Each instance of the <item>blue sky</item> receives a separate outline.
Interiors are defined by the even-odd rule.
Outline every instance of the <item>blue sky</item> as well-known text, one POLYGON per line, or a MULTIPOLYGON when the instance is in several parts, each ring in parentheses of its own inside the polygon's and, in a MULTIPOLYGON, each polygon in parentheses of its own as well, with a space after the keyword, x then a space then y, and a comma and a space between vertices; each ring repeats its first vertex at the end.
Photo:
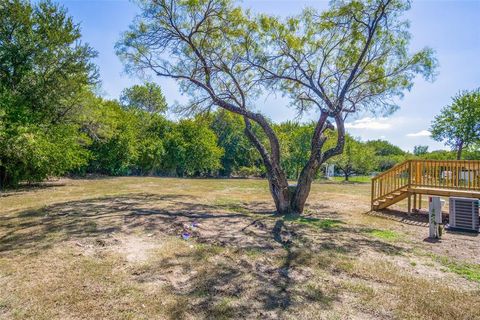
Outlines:
MULTIPOLYGON (((413 89, 405 93, 405 97, 399 101, 400 110, 386 118, 374 118, 365 115, 350 119, 347 129, 351 134, 364 140, 373 139, 386 139, 406 150, 412 150, 415 145, 428 145, 431 150, 444 148, 442 144, 430 139, 427 131, 433 118, 442 107, 449 104, 452 96, 460 90, 480 87, 480 0, 426 1, 413 0, 412 8, 405 16, 411 21, 411 32, 413 36, 411 49, 416 50, 428 46, 434 49, 440 64, 436 81, 432 83, 426 82, 420 78, 416 79, 413 89)), ((77 22, 81 23, 83 39, 99 52, 96 62, 100 69, 103 94, 110 98, 117 98, 124 88, 141 81, 130 77, 123 72, 123 66, 115 54, 114 45, 133 19, 138 10, 133 2, 126 0, 61 0, 60 3, 64 5, 77 22)), ((242 6, 250 8, 254 11, 286 16, 298 13, 306 6, 324 9, 328 6, 328 1, 244 0, 242 6)), ((295 117, 295 111, 288 108, 288 101, 281 98, 270 98, 259 101, 261 108, 273 121, 283 121, 295 117)), ((169 103, 186 100, 178 91, 174 81, 163 79, 153 79, 161 85, 169 103)))

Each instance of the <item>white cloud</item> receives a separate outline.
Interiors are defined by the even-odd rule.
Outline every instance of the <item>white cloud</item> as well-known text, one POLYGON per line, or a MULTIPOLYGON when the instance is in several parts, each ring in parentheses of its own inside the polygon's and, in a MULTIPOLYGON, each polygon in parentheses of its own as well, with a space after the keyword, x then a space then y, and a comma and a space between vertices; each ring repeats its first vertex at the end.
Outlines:
POLYGON ((360 129, 381 130, 386 130, 391 128, 392 124, 388 122, 387 123, 387 118, 376 118, 364 117, 366 118, 359 119, 349 123, 345 123, 345 127, 349 129, 360 129))
POLYGON ((421 131, 414 133, 410 133, 405 136, 412 137, 427 137, 431 135, 431 133, 427 130, 421 130, 421 131))

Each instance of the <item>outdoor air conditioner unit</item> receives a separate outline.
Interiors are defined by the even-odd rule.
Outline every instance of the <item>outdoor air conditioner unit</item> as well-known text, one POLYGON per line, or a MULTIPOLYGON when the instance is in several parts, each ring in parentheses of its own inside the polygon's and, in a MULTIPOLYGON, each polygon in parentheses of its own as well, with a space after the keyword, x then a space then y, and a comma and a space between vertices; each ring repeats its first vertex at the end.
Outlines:
POLYGON ((467 230, 472 231, 479 232, 479 200, 477 199, 467 198, 451 197, 449 203, 449 227, 455 229, 467 230))

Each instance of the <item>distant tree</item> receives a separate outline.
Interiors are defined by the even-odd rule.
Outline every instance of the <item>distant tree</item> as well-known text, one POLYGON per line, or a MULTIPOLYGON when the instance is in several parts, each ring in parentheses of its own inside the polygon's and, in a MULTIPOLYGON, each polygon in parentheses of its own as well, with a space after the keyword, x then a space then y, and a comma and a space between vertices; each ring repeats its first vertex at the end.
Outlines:
POLYGON ((419 156, 424 155, 428 153, 428 146, 427 146, 418 145, 414 146, 413 154, 416 156, 419 156))
POLYGON ((440 114, 435 117, 431 127, 432 138, 438 141, 442 141, 448 146, 457 152, 456 159, 460 160, 462 156, 462 151, 472 145, 480 141, 480 89, 470 91, 463 91, 457 94, 453 99, 452 104, 442 109, 440 114))
POLYGON ((379 156, 381 157, 377 157, 377 170, 381 172, 385 171, 390 169, 396 165, 404 161, 409 157, 406 156, 379 156))
POLYGON ((165 145, 165 159, 167 166, 175 171, 178 176, 202 176, 214 173, 221 167, 220 159, 223 154, 223 150, 218 146, 215 134, 209 127, 207 121, 200 121, 193 119, 182 119, 174 127, 172 131, 167 134, 165 145))
POLYGON ((372 140, 366 142, 366 145, 373 148, 377 157, 377 166, 376 170, 381 172, 389 169, 406 159, 406 152, 400 148, 385 140, 372 140))
POLYGON ((343 151, 345 130, 344 123, 346 116, 360 110, 393 111, 390 100, 411 87, 416 74, 430 76, 435 65, 431 50, 427 49, 409 55, 408 45, 410 37, 407 23, 399 18, 409 7, 409 1, 394 0, 356 1, 334 1, 330 9, 323 13, 307 11, 298 18, 290 19, 284 23, 269 17, 252 20, 229 0, 205 0, 197 1, 159 0, 140 2, 141 13, 117 45, 117 52, 126 64, 129 71, 150 72, 158 76, 168 77, 178 81, 183 92, 188 92, 193 100, 188 105, 187 112, 203 112, 218 107, 242 116, 246 127, 246 135, 259 152, 265 167, 271 192, 278 214, 302 213, 313 179, 323 162, 343 151), (282 165, 279 138, 269 121, 258 110, 255 100, 259 93, 261 83, 273 89, 277 87, 290 94, 294 103, 302 110, 315 107, 320 115, 312 134, 308 160, 301 171, 296 188, 289 188, 288 178, 282 165), (337 142, 332 148, 324 148, 328 130, 337 130, 337 142), (251 127, 258 126, 267 140, 263 141, 251 127))
POLYGON ((366 142, 367 146, 373 147, 377 156, 387 156, 396 155, 396 156, 400 155, 405 155, 405 151, 404 151, 400 148, 385 140, 371 140, 366 142))
POLYGON ((369 174, 376 166, 376 161, 375 150, 370 146, 355 139, 348 135, 346 135, 345 148, 342 154, 335 157, 329 162, 342 172, 345 178, 345 181, 348 181, 350 176, 355 173, 360 174, 369 174))
POLYGON ((435 150, 430 152, 429 152, 422 155, 420 157, 424 159, 433 160, 453 160, 457 157, 456 156, 455 152, 444 150, 435 150))
POLYGON ((78 131, 79 127, 75 118, 83 106, 76 101, 80 93, 86 88, 96 84, 97 70, 91 61, 97 54, 87 45, 82 43, 80 29, 63 8, 49 1, 35 1, 11 0, 0 2, 0 128, 0 186, 15 184, 19 181, 37 181, 52 175, 57 175, 85 164, 87 154, 82 146, 86 137, 78 131))
POLYGON ((286 174, 289 179, 298 179, 305 164, 308 160, 310 147, 311 147, 311 139, 315 125, 314 123, 305 124, 301 124, 297 122, 287 121, 274 126, 275 130, 277 133, 281 148, 282 155, 281 162, 286 174))
POLYGON ((122 108, 117 101, 110 101, 97 98, 97 103, 92 108, 95 112, 89 116, 88 124, 84 128, 92 139, 92 143, 88 146, 91 156, 86 171, 96 173, 111 175, 127 175, 132 173, 132 169, 137 161, 138 151, 137 137, 141 123, 136 114, 122 108))
POLYGON ((137 133, 137 157, 135 165, 135 170, 137 174, 146 175, 157 175, 165 173, 166 161, 166 154, 165 141, 168 134, 173 130, 174 124, 161 115, 157 114, 152 114, 136 113, 136 114, 140 121, 138 124, 137 133))
POLYGON ((81 103, 84 107, 77 120, 81 126, 81 131, 88 136, 90 141, 84 145, 89 152, 88 164, 72 173, 96 173, 112 175, 128 175, 132 174, 143 175, 155 175, 164 173, 165 155, 164 141, 168 131, 172 131, 173 123, 162 115, 133 108, 125 108, 115 100, 107 100, 97 96, 90 92, 86 92, 81 103))
POLYGON ((463 156, 465 160, 480 160, 480 144, 475 144, 468 150, 465 152, 463 156))
POLYGON ((123 106, 152 113, 162 113, 166 111, 168 107, 164 96, 160 86, 152 82, 148 82, 142 85, 135 85, 129 88, 124 89, 121 95, 120 100, 123 106))
POLYGON ((210 126, 217 136, 218 144, 224 151, 221 161, 220 175, 229 177, 234 173, 238 173, 239 170, 248 171, 248 168, 252 168, 250 171, 254 172, 253 167, 257 167, 261 164, 261 160, 258 155, 255 149, 244 134, 244 123, 242 117, 224 110, 220 110, 213 114, 210 120, 210 126))

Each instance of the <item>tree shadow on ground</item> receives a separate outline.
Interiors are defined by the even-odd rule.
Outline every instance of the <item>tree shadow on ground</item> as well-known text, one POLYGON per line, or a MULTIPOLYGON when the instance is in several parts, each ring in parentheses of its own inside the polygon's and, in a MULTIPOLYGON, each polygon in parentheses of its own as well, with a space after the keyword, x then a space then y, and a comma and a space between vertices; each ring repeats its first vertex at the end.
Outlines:
POLYGON ((93 238, 117 232, 129 233, 138 228, 144 231, 162 233, 173 235, 180 235, 183 228, 183 224, 195 221, 204 222, 211 220, 221 220, 221 226, 226 232, 231 225, 238 223, 238 219, 248 217, 244 214, 221 212, 214 206, 198 203, 198 199, 189 196, 175 195, 130 194, 125 196, 105 197, 59 203, 36 210, 27 210, 19 213, 13 217, 7 217, 0 222, 1 235, 0 240, 0 252, 29 248, 39 249, 48 247, 54 243, 70 239, 93 238))
MULTIPOLYGON (((358 227, 354 228, 348 225, 348 222, 338 219, 325 218, 305 217, 285 218, 285 221, 293 222, 296 226, 296 233, 302 235, 302 241, 308 244, 312 251, 330 250, 347 254, 358 255, 367 250, 369 250, 390 255, 402 255, 407 249, 395 244, 382 241, 372 238, 369 234, 372 229, 367 227, 358 227)), ((335 211, 330 213, 322 214, 327 217, 338 217, 335 211)))
POLYGON ((385 209, 381 211, 371 211, 364 213, 371 216, 383 218, 393 220, 405 224, 419 226, 424 227, 428 227, 428 214, 420 211, 408 214, 408 213, 403 211, 391 209, 385 209))
POLYGON ((16 196, 26 194, 31 192, 40 190, 53 188, 58 187, 62 187, 66 185, 64 182, 50 181, 52 182, 43 182, 27 184, 22 184, 18 186, 9 188, 7 188, 4 190, 0 189, 0 198, 5 197, 16 196))
POLYGON ((339 213, 329 211, 327 206, 317 207, 319 211, 306 217, 292 218, 275 216, 268 208, 269 204, 264 203, 242 204, 239 211, 226 205, 201 204, 201 198, 185 195, 136 193, 130 194, 58 203, 38 210, 26 210, 0 222, 0 254, 10 254, 35 253, 66 241, 98 241, 116 234, 140 234, 155 237, 172 236, 180 238, 186 227, 190 229, 192 243, 224 248, 240 253, 240 258, 236 260, 225 254, 209 253, 215 256, 214 263, 207 263, 198 251, 177 254, 174 259, 161 260, 150 271, 134 276, 138 282, 166 281, 174 293, 189 302, 183 307, 193 315, 198 310, 217 319, 226 313, 233 318, 287 318, 290 308, 313 302, 327 310, 338 297, 334 292, 306 285, 312 277, 311 268, 330 268, 333 263, 329 257, 336 255, 355 257, 367 250, 390 254, 400 254, 404 249, 396 245, 376 240, 366 236, 364 230, 350 227, 347 222, 339 219, 339 213), (176 268, 189 275, 183 283, 175 285, 165 280, 165 271, 176 268), (259 259, 248 259, 250 252, 259 255, 259 259), (240 300, 246 295, 251 295, 250 301, 240 300), (239 303, 225 303, 229 299, 239 303))
MULTIPOLYGON (((273 245, 271 231, 277 218, 274 213, 255 202, 252 207, 243 206, 242 213, 232 212, 220 205, 202 204, 199 198, 190 196, 170 194, 162 195, 143 193, 95 198, 59 203, 36 210, 27 210, 1 220, 0 225, 2 232, 0 239, 0 252, 26 248, 37 248, 57 242, 78 238, 93 238, 117 232, 128 233, 139 230, 151 233, 180 236, 185 226, 195 222, 199 226, 192 231, 192 236, 201 242, 207 242, 220 245, 231 245, 237 247, 257 245, 262 248, 272 249, 273 245)), ((341 238, 349 245, 342 245, 347 252, 352 252, 361 247, 363 241, 359 242, 355 234, 362 235, 356 230, 346 227, 344 221, 324 217, 339 216, 336 212, 323 211, 316 215, 323 218, 311 217, 300 217, 296 219, 281 218, 291 224, 290 228, 302 230, 312 235, 311 241, 322 239, 317 246, 323 247, 333 239, 341 238)), ((377 247, 366 238, 363 245, 377 247)), ((329 249, 336 244, 328 244, 329 249)), ((338 241, 332 241, 339 245, 338 241)))
MULTIPOLYGON (((162 283, 168 285, 170 294, 174 295, 177 301, 188 302, 173 306, 178 312, 173 313, 178 319, 187 314, 200 318, 218 319, 222 318, 245 319, 257 318, 266 319, 285 319, 290 318, 288 311, 292 307, 298 308, 305 304, 314 303, 319 307, 326 309, 331 308, 333 302, 339 299, 335 293, 319 288, 305 289, 305 285, 309 283, 312 276, 311 271, 305 270, 302 265, 303 253, 297 247, 297 234, 286 226, 282 218, 276 218, 268 221, 269 237, 261 240, 270 243, 266 246, 251 246, 229 249, 228 253, 216 251, 215 247, 202 247, 196 250, 176 253, 173 257, 162 258, 136 276, 135 280, 141 283, 162 283), (253 252, 257 258, 250 258, 253 252)), ((253 224, 250 228, 256 228, 253 224)))

